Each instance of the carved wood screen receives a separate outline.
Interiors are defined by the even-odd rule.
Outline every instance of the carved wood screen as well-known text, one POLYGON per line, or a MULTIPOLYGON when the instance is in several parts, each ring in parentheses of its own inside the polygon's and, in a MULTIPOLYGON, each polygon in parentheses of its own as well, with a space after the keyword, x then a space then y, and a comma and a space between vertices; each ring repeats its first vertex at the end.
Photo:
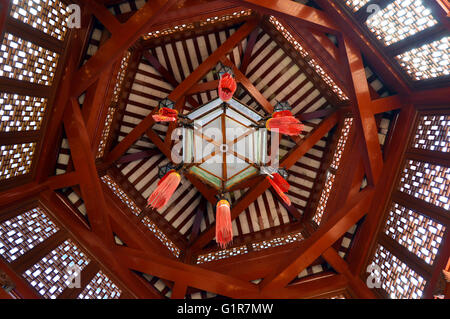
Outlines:
POLYGON ((381 288, 376 290, 381 296, 389 298, 431 298, 434 292, 430 287, 436 276, 445 266, 449 257, 448 248, 448 228, 450 224, 449 211, 450 176, 449 145, 450 110, 446 109, 436 110, 425 109, 420 111, 402 163, 400 172, 385 213, 381 229, 377 238, 377 243, 369 263, 379 266, 381 273, 375 271, 374 276, 381 275, 381 288))

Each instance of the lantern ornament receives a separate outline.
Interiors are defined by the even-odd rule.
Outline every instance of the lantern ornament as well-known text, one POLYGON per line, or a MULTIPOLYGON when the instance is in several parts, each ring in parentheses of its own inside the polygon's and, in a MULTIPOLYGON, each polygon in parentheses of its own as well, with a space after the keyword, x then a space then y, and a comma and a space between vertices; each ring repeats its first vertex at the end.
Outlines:
POLYGON ((222 65, 218 72, 220 77, 219 82, 218 90, 218 94, 221 100, 225 102, 230 101, 232 98, 237 88, 237 86, 236 82, 234 78, 234 74, 232 68, 222 65))
POLYGON ((147 207, 150 207, 154 209, 159 209, 165 206, 168 202, 179 185, 181 180, 181 176, 173 165, 170 163, 160 168, 158 174, 160 178, 157 187, 153 192, 148 199, 147 207))
POLYGON ((288 174, 286 170, 282 168, 277 169, 270 167, 260 167, 260 173, 267 176, 266 178, 277 193, 284 202, 289 206, 291 206, 291 202, 289 198, 285 193, 289 191, 290 187, 289 183, 285 180, 288 178, 288 174))
POLYGON ((231 218, 231 214, 230 205, 226 199, 222 199, 217 202, 216 208, 216 241, 223 250, 228 244, 232 242, 233 234, 231 218))
POLYGON ((159 101, 158 105, 159 109, 157 114, 152 115, 153 119, 157 122, 176 122, 178 118, 178 111, 174 109, 175 103, 169 99, 167 98, 166 98, 160 101, 159 101))
POLYGON ((293 136, 298 135, 303 131, 304 126, 298 119, 294 117, 291 111, 291 108, 288 102, 279 102, 274 106, 274 111, 271 118, 267 119, 265 126, 269 131, 276 130, 281 134, 293 136))

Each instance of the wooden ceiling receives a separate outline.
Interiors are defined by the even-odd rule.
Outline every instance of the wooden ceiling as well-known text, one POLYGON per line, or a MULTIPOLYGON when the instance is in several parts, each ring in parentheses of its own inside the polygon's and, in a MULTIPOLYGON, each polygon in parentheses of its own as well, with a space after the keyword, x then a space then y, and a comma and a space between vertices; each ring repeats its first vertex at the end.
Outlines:
MULTIPOLYGON (((386 203, 405 151, 406 141, 415 120, 414 105, 423 101, 423 92, 412 93, 418 86, 407 79, 374 41, 367 42, 348 12, 341 20, 334 16, 343 10, 331 1, 202 1, 159 1, 152 5, 143 1, 80 1, 83 7, 82 28, 71 30, 61 49, 63 58, 58 68, 60 83, 49 95, 52 112, 36 140, 39 154, 28 179, 17 179, 4 188, 17 187, 0 194, 0 205, 4 207, 26 196, 35 200, 76 241, 125 292, 123 297, 152 298, 323 298, 343 294, 347 297, 376 298, 384 295, 366 288, 364 269, 372 255, 386 203), (300 137, 280 137, 280 164, 288 169, 292 206, 285 206, 263 178, 257 177, 236 186, 226 195, 232 204, 234 242, 229 249, 219 250, 214 240, 215 190, 188 173, 167 206, 157 211, 146 208, 146 199, 156 187, 159 167, 170 162, 171 134, 175 126, 152 122, 152 117, 161 99, 168 97, 176 102, 176 108, 185 113, 217 97, 217 75, 213 70, 219 62, 232 66, 239 84, 235 97, 263 115, 270 114, 277 101, 289 101, 294 113, 306 126, 300 137)), ((434 103, 443 103, 447 87, 435 90, 434 103)))

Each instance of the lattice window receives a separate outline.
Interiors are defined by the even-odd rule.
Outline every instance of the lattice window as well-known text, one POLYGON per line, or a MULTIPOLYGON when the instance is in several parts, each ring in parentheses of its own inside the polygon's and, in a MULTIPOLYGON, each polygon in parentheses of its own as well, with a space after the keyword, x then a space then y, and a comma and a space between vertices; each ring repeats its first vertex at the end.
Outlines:
POLYGON ((371 16, 366 22, 366 24, 371 32, 387 46, 397 42, 426 29, 437 24, 437 20, 434 19, 429 9, 423 6, 422 1, 406 0, 397 0, 371 16))
POLYGON ((424 115, 419 118, 418 124, 413 141, 411 146, 415 148, 428 150, 435 151, 448 152, 450 148, 450 115, 424 115))
POLYGON ((0 131, 6 132, 15 131, 31 131, 40 129, 43 118, 47 105, 47 99, 43 98, 4 93, 0 93, 0 131))
POLYGON ((82 271, 90 262, 89 258, 69 239, 55 249, 47 255, 40 261, 34 265, 23 274, 23 276, 43 297, 50 299, 54 299, 61 294, 68 285, 70 278, 70 273, 69 268, 76 266, 82 271))
POLYGON ((425 216, 405 207, 393 202, 384 227, 384 233, 393 239, 413 253, 424 260, 431 265, 435 258, 445 233, 445 226, 438 223, 425 216))
POLYGON ((450 62, 449 54, 450 56, 449 41, 450 37, 446 36, 441 39, 414 49, 407 51, 395 57, 403 68, 413 80, 422 80, 435 78, 443 76, 447 76, 450 74, 450 70, 449 66, 450 62))
POLYGON ((197 264, 201 264, 218 260, 249 253, 246 245, 242 245, 244 246, 235 247, 228 249, 217 251, 202 255, 197 256, 197 264))
POLYGON ((336 150, 334 154, 332 162, 330 166, 334 169, 337 170, 339 166, 345 147, 350 131, 353 122, 353 118, 346 118, 344 121, 344 127, 342 128, 340 137, 337 144, 336 150))
POLYGON ((66 5, 62 2, 57 0, 35 0, 31 1, 27 0, 13 0, 10 13, 10 16, 35 28, 59 40, 63 40, 67 30, 66 24, 69 13, 66 9, 66 5))
POLYGON ((51 86, 55 73, 59 57, 59 54, 53 52, 27 41, 17 37, 11 34, 5 33, 0 54, 0 76, 51 86))
POLYGON ((118 299, 122 292, 101 270, 96 275, 80 294, 76 299, 118 299))
POLYGON ((186 23, 188 24, 183 24, 161 30, 154 31, 146 34, 143 37, 144 40, 148 40, 154 38, 156 38, 173 34, 177 32, 194 29, 195 25, 192 23, 186 23))
POLYGON ((36 143, 23 143, 25 144, 20 144, 4 145, 0 146, 0 180, 8 179, 10 178, 29 173, 33 158, 36 145, 36 143))
POLYGON ((280 246, 285 245, 291 243, 300 241, 304 239, 303 235, 299 232, 300 233, 291 234, 281 237, 274 238, 270 240, 260 242, 256 243, 252 243, 252 247, 253 251, 260 251, 264 249, 280 246))
POLYGON ((346 3, 346 5, 352 8, 355 13, 357 11, 369 2, 371 0, 347 0, 346 3))
POLYGON ((124 80, 129 63, 129 60, 132 54, 128 51, 126 51, 121 61, 120 68, 117 74, 116 79, 116 80, 113 92, 113 96, 112 101, 117 103, 119 99, 119 97, 121 90, 122 84, 124 80))
POLYGON ((104 127, 102 133, 101 139, 98 148, 96 157, 97 159, 103 157, 105 149, 108 139, 111 128, 111 126, 116 110, 116 108, 112 106, 111 105, 108 109, 104 127))
POLYGON ((320 225, 321 221, 322 218, 326 208, 328 199, 335 179, 335 175, 329 172, 327 172, 327 176, 326 181, 319 200, 315 215, 314 214, 313 220, 318 224, 316 225, 320 225))
POLYGON ((280 21, 277 20, 274 16, 270 16, 269 20, 275 27, 283 36, 293 47, 307 62, 316 72, 323 80, 341 100, 348 100, 348 98, 342 90, 336 84, 332 79, 314 59, 310 57, 309 53, 308 53, 294 37, 283 25, 280 21))
POLYGON ((0 255, 9 262, 12 262, 32 249, 37 245, 56 233, 59 229, 46 215, 41 208, 37 207, 0 224, 0 255))
POLYGON ((447 167, 408 159, 403 169, 400 181, 399 190, 410 195, 442 208, 449 210, 450 178, 450 168, 447 167))
POLYGON ((204 20, 200 21, 200 27, 211 24, 214 24, 219 22, 223 22, 235 19, 242 17, 251 15, 252 14, 252 10, 251 9, 247 9, 247 10, 238 11, 231 14, 230 14, 219 16, 210 17, 204 20))
POLYGON ((146 216, 142 219, 142 223, 147 226, 149 230, 153 232, 156 238, 157 237, 174 255, 174 256, 178 258, 180 254, 180 250, 163 232, 146 216))
POLYGON ((378 245, 377 249, 373 258, 372 263, 380 267, 381 274, 375 272, 375 275, 380 275, 381 283, 381 288, 386 291, 390 298, 395 299, 416 299, 421 298, 426 284, 426 280, 416 273, 404 263, 382 246, 378 245))
POLYGON ((139 216, 141 212, 141 210, 132 199, 131 200, 128 196, 120 187, 110 176, 106 175, 105 175, 101 177, 102 181, 108 186, 121 201, 128 206, 134 215, 139 216))

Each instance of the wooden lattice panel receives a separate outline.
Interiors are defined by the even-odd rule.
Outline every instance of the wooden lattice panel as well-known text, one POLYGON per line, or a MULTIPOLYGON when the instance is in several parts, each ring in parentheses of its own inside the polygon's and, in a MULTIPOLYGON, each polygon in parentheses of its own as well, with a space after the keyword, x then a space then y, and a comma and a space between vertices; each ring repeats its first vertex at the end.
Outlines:
POLYGON ((157 238, 174 254, 174 256, 178 258, 180 254, 180 250, 163 232, 146 216, 142 219, 142 223, 148 227, 148 228, 155 236, 157 238))
POLYGON ((252 10, 250 9, 246 9, 248 10, 243 10, 235 12, 231 14, 228 14, 220 16, 213 16, 199 22, 200 26, 201 27, 206 25, 213 24, 221 22, 224 22, 246 16, 250 16, 252 14, 252 10))
POLYGON ((121 93, 122 84, 124 80, 129 63, 129 58, 130 60, 131 55, 130 51, 126 51, 126 52, 122 58, 120 65, 120 68, 116 76, 116 80, 115 85, 113 90, 113 94, 112 101, 117 103, 119 99, 120 91, 121 93))
POLYGON ((51 86, 53 81, 59 57, 59 54, 53 52, 8 33, 5 33, 0 54, 0 76, 31 82, 44 85, 51 86))
POLYGON ((47 99, 45 98, 26 96, 14 94, 0 93, 0 131, 4 132, 21 131, 35 131, 40 129, 47 105, 47 99))
POLYGON ((398 189, 403 192, 437 206, 449 210, 450 180, 450 169, 449 167, 413 160, 407 160, 403 169, 398 189))
POLYGON ((435 151, 448 152, 450 148, 450 115, 422 115, 419 119, 411 147, 415 148, 428 150, 435 151))
POLYGON ((188 23, 186 24, 181 24, 176 26, 154 31, 146 34, 143 37, 144 40, 149 40, 149 39, 161 37, 170 35, 175 33, 193 29, 195 28, 194 23, 188 23))
POLYGON ((134 215, 139 216, 141 212, 141 210, 136 204, 120 187, 110 176, 106 175, 105 175, 101 177, 102 181, 108 186, 121 201, 128 206, 134 215))
POLYGON ((37 245, 53 235, 60 229, 48 218, 41 208, 37 207, 0 224, 0 255, 9 262, 12 262, 32 249, 37 245))
POLYGON ((322 218, 326 208, 328 199, 335 179, 335 175, 329 172, 327 172, 327 178, 319 200, 315 215, 314 214, 313 220, 317 223, 315 224, 320 225, 322 218))
POLYGON ((446 227, 415 211, 393 202, 389 211, 384 230, 385 234, 393 239, 413 253, 424 260, 431 265, 435 258, 445 233, 446 227))
POLYGON ((357 11, 369 2, 371 0, 347 0, 346 3, 346 5, 352 8, 355 13, 357 11))
POLYGON ((449 75, 450 71, 449 66, 450 62, 449 53, 450 55, 449 41, 450 37, 446 36, 441 39, 414 49, 405 52, 396 56, 398 62, 413 80, 422 80, 435 78, 449 75))
POLYGON ((114 106, 110 106, 108 109, 104 127, 103 128, 102 134, 97 151, 96 157, 97 159, 103 157, 111 128, 111 126, 114 116, 116 109, 114 106))
POLYGON ((426 280, 416 273, 409 267, 390 252, 384 247, 379 244, 371 263, 380 266, 381 274, 380 274, 375 271, 374 274, 380 276, 381 288, 386 291, 390 298, 395 299, 416 299, 421 298, 426 284, 426 280))
POLYGON ((437 24, 437 20, 432 17, 431 10, 422 5, 422 1, 402 0, 397 0, 371 16, 366 22, 366 24, 370 31, 374 33, 377 38, 387 46, 402 40, 437 24))
POLYGON ((276 247, 296 242, 301 241, 305 238, 303 236, 300 231, 298 233, 286 235, 286 236, 274 238, 270 240, 260 242, 256 243, 252 243, 252 250, 255 251, 260 251, 269 248, 276 247))
POLYGON ((42 0, 38 1, 20 0, 13 0, 10 13, 10 16, 39 30, 59 40, 64 40, 67 31, 66 22, 69 16, 69 12, 66 9, 66 5, 62 2, 58 0, 42 0))
POLYGON ((339 166, 345 147, 350 131, 353 122, 353 118, 346 118, 344 121, 344 126, 341 131, 340 137, 338 141, 331 165, 330 165, 333 169, 337 170, 339 166))
POLYGON ((122 292, 101 270, 96 275, 80 294, 76 299, 118 299, 122 292))
POLYGON ((23 276, 44 298, 50 299, 54 299, 60 295, 68 285, 71 273, 68 268, 77 265, 81 271, 88 265, 90 261, 88 257, 69 239, 63 243, 43 258, 24 273, 23 276))
POLYGON ((244 246, 235 247, 228 249, 221 250, 212 252, 207 254, 201 255, 200 254, 197 258, 197 264, 201 264, 218 260, 249 253, 246 245, 242 245, 244 246))
POLYGON ((284 27, 282 23, 273 16, 270 16, 269 20, 274 26, 277 30, 292 46, 308 63, 327 84, 338 97, 342 100, 348 100, 348 98, 345 94, 328 75, 323 69, 309 54, 294 37, 289 30, 284 27))
POLYGON ((0 180, 3 180, 22 175, 29 173, 33 158, 36 145, 36 143, 23 143, 25 144, 20 144, 4 145, 0 146, 0 180))

